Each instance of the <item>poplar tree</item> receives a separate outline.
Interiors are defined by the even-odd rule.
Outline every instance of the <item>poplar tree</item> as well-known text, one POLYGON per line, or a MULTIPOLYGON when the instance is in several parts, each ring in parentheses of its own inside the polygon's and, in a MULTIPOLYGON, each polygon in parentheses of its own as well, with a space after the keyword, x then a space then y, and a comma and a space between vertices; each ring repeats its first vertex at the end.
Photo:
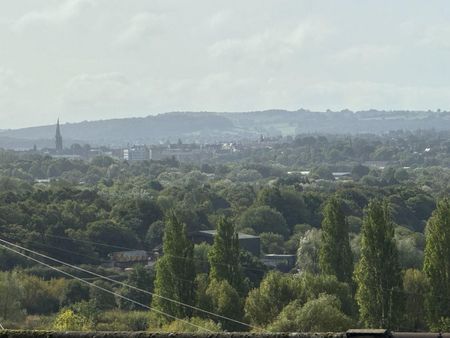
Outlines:
POLYGON ((323 274, 334 275, 339 281, 351 284, 353 272, 353 259, 349 241, 349 227, 346 218, 342 209, 342 201, 335 196, 330 198, 324 208, 323 213, 324 217, 322 223, 322 238, 319 256, 319 262, 320 268, 323 274))
MULTIPOLYGON (((158 261, 156 265, 156 275, 154 287, 154 293, 189 305, 194 305, 195 299, 194 281, 195 279, 195 267, 193 259, 193 243, 187 238, 186 229, 186 225, 179 221, 173 212, 167 217, 163 245, 163 255, 158 261)), ((186 318, 191 316, 192 310, 189 308, 161 298, 154 296, 152 300, 152 306, 161 311, 179 318, 186 318)), ((162 321, 166 319, 161 317, 162 321)))
POLYGON ((426 300, 427 316, 428 324, 432 330, 439 330, 444 329, 448 330, 450 322, 450 198, 445 198, 438 202, 437 207, 428 221, 426 228, 426 241, 424 261, 424 270, 429 282, 429 292, 426 300))
POLYGON ((226 217, 221 217, 218 222, 217 227, 217 233, 214 239, 213 245, 208 255, 210 266, 210 278, 219 281, 226 280, 231 286, 237 290, 241 289, 243 285, 243 277, 239 261, 240 253, 238 235, 232 223, 226 217))
POLYGON ((359 307, 360 319, 365 326, 371 328, 395 328, 399 321, 401 314, 402 301, 401 293, 402 279, 398 261, 398 254, 394 238, 394 230, 390 215, 389 206, 386 201, 372 200, 366 209, 361 232, 361 258, 355 270, 355 280, 357 284, 356 300, 359 307))

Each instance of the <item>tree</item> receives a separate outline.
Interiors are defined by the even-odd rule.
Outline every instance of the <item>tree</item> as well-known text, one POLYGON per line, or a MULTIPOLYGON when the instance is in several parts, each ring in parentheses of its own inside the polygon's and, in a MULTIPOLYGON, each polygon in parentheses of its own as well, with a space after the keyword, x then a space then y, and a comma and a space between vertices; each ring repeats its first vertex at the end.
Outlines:
POLYGON ((4 272, 0 273, 0 319, 4 321, 19 321, 25 316, 25 312, 22 307, 22 303, 23 293, 24 292, 22 284, 20 282, 20 277, 17 272, 13 271, 14 272, 4 272))
POLYGON ((405 311, 402 329, 409 331, 426 331, 426 326, 425 321, 426 317, 425 304, 425 297, 429 287, 427 279, 425 275, 422 271, 415 269, 409 269, 404 272, 403 279, 403 287, 405 294, 405 311))
POLYGON ((449 303, 450 295, 450 248, 448 244, 450 239, 450 198, 445 198, 438 202, 436 210, 433 213, 426 226, 426 239, 424 263, 424 272, 429 280, 430 286, 426 304, 428 324, 432 330, 441 330, 443 322, 450 320, 450 307, 449 303))
POLYGON ((302 297, 305 302, 318 298, 322 294, 334 295, 340 301, 340 309, 347 315, 353 316, 355 313, 355 306, 351 287, 346 283, 338 281, 336 277, 332 275, 315 275, 308 273, 303 273, 300 280, 302 293, 302 297))
POLYGON ((192 333, 204 333, 209 331, 214 332, 222 332, 221 326, 209 319, 204 319, 197 317, 193 317, 188 320, 175 320, 172 322, 163 326, 162 329, 163 332, 176 333, 185 333, 183 334, 192 333))
POLYGON ((357 285, 356 300, 359 306, 360 318, 364 325, 371 328, 379 327, 388 328, 395 328, 398 323, 401 311, 401 293, 402 280, 398 260, 398 255, 394 238, 394 228, 390 217, 389 206, 386 201, 372 200, 369 204, 365 211, 366 213, 363 222, 361 237, 361 257, 359 262, 355 271, 355 278, 357 285))
POLYGON ((297 267, 303 272, 309 272, 317 275, 320 271, 319 266, 319 256, 321 241, 321 231, 314 228, 307 231, 304 236, 300 238, 299 247, 297 251, 297 267))
POLYGON ((345 331, 349 329, 354 325, 352 319, 340 311, 340 301, 335 297, 330 295, 322 294, 316 299, 310 301, 302 306, 301 302, 297 300, 292 302, 284 308, 275 321, 268 327, 269 331, 278 332, 328 332, 345 331))
POLYGON ((257 198, 258 204, 262 206, 264 205, 268 206, 281 213, 285 219, 289 227, 293 227, 295 224, 302 223, 305 219, 305 213, 306 213, 304 201, 300 193, 291 188, 285 188, 281 189, 278 187, 266 187, 259 192, 257 198))
POLYGON ((272 271, 267 274, 258 288, 250 291, 245 303, 245 314, 248 319, 254 325, 263 326, 273 321, 283 308, 293 300, 298 299, 303 299, 303 295, 300 278, 272 271))
POLYGON ((353 259, 349 241, 349 227, 345 216, 342 209, 342 201, 335 197, 331 197, 325 206, 324 211, 324 218, 322 222, 322 238, 319 256, 319 263, 322 273, 336 276, 339 281, 351 283, 353 271, 353 259))
MULTIPOLYGON (((243 316, 242 302, 237 291, 229 284, 227 280, 223 280, 219 281, 215 279, 212 279, 206 291, 206 295, 210 298, 213 311, 219 315, 241 321, 243 316)), ((220 318, 221 327, 230 331, 244 331, 247 327, 229 320, 220 318)))
POLYGON ((93 283, 89 290, 89 294, 90 300, 95 309, 103 311, 113 309, 116 305, 115 297, 112 293, 104 291, 105 290, 113 291, 111 285, 107 282, 102 280, 98 280, 93 283))
POLYGON ((289 232, 285 219, 281 213, 267 206, 256 207, 250 208, 243 212, 240 218, 239 226, 241 229, 250 228, 254 230, 257 234, 265 232, 271 232, 281 234, 284 236, 287 236, 289 232))
POLYGON ((262 251, 267 254, 281 254, 285 253, 284 243, 284 239, 282 235, 278 234, 270 233, 261 233, 260 235, 261 247, 262 251))
POLYGON ((370 171, 370 169, 364 165, 358 164, 353 167, 351 171, 352 176, 355 180, 359 180, 360 179, 364 176, 368 175, 370 171))
POLYGON ((61 302, 61 306, 66 306, 74 304, 89 299, 89 287, 85 284, 77 280, 71 280, 67 285, 62 297, 61 302))
MULTIPOLYGON (((139 264, 134 266, 127 279, 126 284, 133 287, 151 292, 153 287, 154 276, 142 265, 139 264)), ((151 300, 151 295, 144 293, 132 288, 126 287, 122 287, 120 291, 121 295, 134 300, 142 304, 150 304, 151 300)), ((136 304, 121 298, 119 300, 119 308, 127 310, 140 310, 143 308, 136 304)))
POLYGON ((57 315, 53 324, 53 328, 58 331, 87 331, 92 327, 92 323, 85 317, 76 313, 70 309, 63 310, 57 315))
POLYGON ((159 220, 154 222, 149 226, 145 239, 145 240, 147 247, 151 250, 155 248, 161 244, 162 242, 163 237, 164 233, 164 222, 159 220))
POLYGON ((209 252, 208 257, 210 265, 210 278, 219 281, 226 280, 230 285, 236 289, 241 289, 243 281, 239 258, 240 253, 238 236, 232 223, 228 219, 221 217, 218 222, 217 229, 217 233, 214 238, 214 242, 209 252))
MULTIPOLYGON (((182 303, 193 305, 195 300, 194 286, 195 274, 195 266, 193 260, 193 244, 188 240, 186 232, 186 225, 180 222, 175 214, 171 212, 166 221, 166 226, 163 243, 163 249, 164 255, 158 261, 156 265, 156 274, 154 292, 158 295, 169 298, 182 303)), ((184 318, 189 317, 192 313, 191 309, 159 297, 153 297, 152 302, 152 306, 161 311, 179 318, 184 318)), ((166 320, 161 318, 163 322, 166 320)))

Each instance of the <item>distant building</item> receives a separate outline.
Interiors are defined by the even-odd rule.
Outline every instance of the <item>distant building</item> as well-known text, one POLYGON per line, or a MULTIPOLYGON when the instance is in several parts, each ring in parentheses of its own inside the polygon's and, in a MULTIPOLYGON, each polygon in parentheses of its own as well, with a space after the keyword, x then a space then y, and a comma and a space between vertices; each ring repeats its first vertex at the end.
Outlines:
POLYGON ((150 152, 147 146, 143 145, 134 145, 136 146, 129 147, 123 150, 123 159, 130 162, 134 162, 141 161, 150 160, 150 152))
MULTIPOLYGON (((238 233, 239 244, 240 248, 249 252, 256 257, 260 257, 260 237, 246 234, 242 233, 238 233)), ((192 239, 194 243, 198 244, 204 242, 211 245, 214 243, 214 238, 217 234, 217 230, 205 230, 203 231, 199 231, 192 235, 192 239)))
POLYGON ((133 251, 128 251, 114 252, 109 254, 111 261, 111 266, 120 268, 124 269, 126 268, 130 268, 134 265, 139 264, 147 265, 149 260, 149 256, 147 252, 143 250, 135 250, 133 251))
POLYGON ((58 118, 57 122, 55 139, 55 143, 56 147, 55 146, 56 152, 57 153, 62 153, 63 151, 63 141, 60 129, 60 125, 59 118, 58 118))

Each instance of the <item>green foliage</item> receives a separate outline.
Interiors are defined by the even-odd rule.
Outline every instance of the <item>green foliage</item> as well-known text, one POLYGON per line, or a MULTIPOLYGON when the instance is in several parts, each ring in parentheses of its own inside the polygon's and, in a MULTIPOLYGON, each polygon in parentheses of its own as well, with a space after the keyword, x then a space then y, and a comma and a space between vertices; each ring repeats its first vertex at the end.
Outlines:
POLYGON ((285 219, 281 213, 267 206, 256 207, 250 208, 243 212, 240 218, 239 223, 239 229, 251 228, 258 234, 265 232, 277 233, 282 235, 287 236, 289 232, 285 219))
POLYGON ((322 273, 330 275, 335 275, 339 281, 351 283, 353 271, 353 259, 349 241, 349 227, 342 209, 342 201, 333 196, 327 203, 324 208, 324 218, 322 222, 322 239, 320 248, 319 263, 322 273))
POLYGON ((110 284, 110 283, 100 280, 98 281, 95 281, 89 290, 89 297, 90 301, 95 308, 101 311, 110 310, 116 307, 116 303, 115 296, 111 292, 114 292, 110 284), (106 290, 110 291, 110 292, 104 291, 106 290))
POLYGON ((340 308, 346 315, 355 316, 355 307, 352 289, 350 285, 346 283, 338 281, 335 275, 315 275, 308 273, 306 273, 301 275, 301 287, 305 301, 309 301, 317 298, 322 294, 326 294, 335 296, 339 300, 340 308))
POLYGON ((312 178, 328 180, 334 180, 334 177, 330 168, 327 166, 321 165, 323 166, 318 166, 312 169, 309 175, 312 178))
POLYGON ((160 221, 156 221, 149 226, 145 239, 146 245, 150 250, 153 249, 162 244, 162 242, 164 234, 164 222, 160 221))
POLYGON ((105 311, 100 313, 97 320, 98 321, 95 326, 95 330, 102 331, 145 331, 152 327, 150 325, 157 325, 154 323, 152 323, 150 313, 147 311, 122 311, 114 310, 112 311, 105 311))
POLYGON ((291 227, 296 224, 304 222, 306 217, 305 203, 300 193, 291 188, 267 187, 260 191, 257 197, 257 202, 261 205, 266 205, 281 213, 285 219, 288 226, 291 227))
POLYGON ((23 287, 20 282, 18 272, 15 271, 11 272, 4 272, 0 273, 0 319, 3 321, 9 321, 18 322, 25 317, 25 312, 23 308, 21 303, 24 295, 24 291, 23 287))
POLYGON ((307 231, 300 239, 299 245, 297 253, 297 266, 301 272, 308 272, 316 274, 320 273, 319 261, 319 257, 321 242, 322 238, 321 231, 314 228, 307 231))
MULTIPOLYGON (((307 135, 276 141, 268 147, 258 147, 218 156, 210 161, 186 164, 172 159, 129 164, 103 156, 90 161, 59 159, 24 152, 0 151, 0 230, 2 237, 37 251, 76 265, 89 264, 86 268, 104 275, 113 275, 131 285, 151 291, 154 284, 167 289, 165 295, 214 311, 228 311, 236 291, 241 298, 252 288, 245 302, 245 316, 256 326, 274 325, 277 317, 288 319, 290 303, 296 301, 296 315, 306 304, 316 300, 324 293, 339 299, 339 307, 329 307, 355 319, 355 300, 352 296, 352 284, 348 277, 352 268, 336 262, 349 254, 345 239, 350 230, 350 246, 356 263, 366 264, 365 273, 355 274, 366 281, 360 289, 357 299, 377 309, 373 312, 380 319, 383 313, 396 318, 391 327, 412 330, 424 330, 424 310, 433 330, 444 330, 450 326, 446 291, 448 287, 445 246, 448 216, 433 216, 428 224, 430 231, 427 240, 428 259, 423 276, 416 270, 404 271, 403 292, 397 276, 402 269, 422 268, 425 245, 424 228, 435 207, 437 196, 447 196, 450 190, 449 149, 448 134, 421 131, 413 133, 399 131, 385 136, 367 135, 355 137, 307 135), (211 275, 218 275, 214 283, 228 282, 229 286, 211 287, 209 255, 212 246, 197 244, 191 257, 192 245, 179 230, 173 232, 170 248, 177 254, 164 256, 157 266, 160 282, 155 282, 152 273, 139 267, 126 272, 102 268, 100 264, 107 263, 111 252, 132 249, 152 250, 162 244, 165 228, 161 211, 168 212, 175 209, 178 223, 185 223, 189 236, 196 231, 210 229, 224 217, 233 221, 238 229, 261 236, 262 252, 297 253, 298 275, 277 274, 276 280, 259 258, 241 250, 236 260, 236 246, 227 238, 219 248, 211 275), (383 231, 380 220, 374 221, 368 237, 366 216, 362 225, 363 209, 372 198, 386 198, 390 201, 391 221, 396 224, 392 242, 390 230, 383 231), (334 180, 331 173, 337 171, 351 171, 354 182, 334 180), (230 278, 229 266, 240 271, 242 283, 237 283, 230 278), (385 170, 373 167, 365 161, 389 160, 385 170), (395 261, 388 253, 392 246, 395 241, 399 263, 385 263, 395 261), (322 206, 334 195, 339 201, 339 207, 322 206), (407 305, 400 316, 397 304, 402 295, 407 305), (377 257, 384 263, 368 264, 367 256, 377 257), (33 181, 48 178, 47 174, 53 176, 51 183, 33 181), (347 216, 349 230, 345 229, 343 215, 347 216), (312 167, 310 177, 300 174, 312 167), (434 151, 423 153, 424 147, 431 147, 434 151), (395 286, 385 293, 386 284, 395 286), (232 257, 232 264, 222 262, 232 257)), ((97 295, 82 283, 60 279, 59 273, 0 249, 0 270, 9 272, 18 267, 22 268, 8 282, 1 273, 0 292, 9 300, 8 309, 15 319, 1 319, 12 327, 49 328, 48 324, 62 307, 68 307, 78 316, 88 319, 92 329, 149 330, 161 329, 161 317, 145 312, 129 312, 140 307, 120 299, 116 300, 122 311, 99 309, 115 307, 113 298, 99 290, 97 295)), ((114 291, 145 304, 158 303, 148 295, 126 287, 114 291)), ((170 310, 183 318, 202 315, 176 306, 170 310)), ((80 154, 89 154, 89 146, 73 145, 73 150, 80 154)), ((61 268, 82 278, 91 277, 67 267, 61 268)))
POLYGON ((161 330, 155 330, 158 331, 173 333, 205 333, 209 331, 214 332, 222 332, 220 325, 211 320, 207 319, 202 319, 197 317, 193 317, 188 320, 176 320, 163 326, 161 330))
POLYGON ((342 332, 354 327, 354 321, 340 310, 340 304, 337 298, 333 296, 322 294, 317 299, 311 300, 302 306, 300 301, 294 301, 285 307, 273 323, 268 327, 269 331, 276 332, 342 332))
MULTIPOLYGON (((150 304, 151 300, 151 295, 141 292, 135 289, 136 288, 150 292, 153 290, 154 277, 152 272, 148 271, 144 266, 138 264, 134 266, 132 270, 127 277, 126 284, 135 288, 123 287, 119 290, 119 294, 123 296, 145 305, 150 304)), ((126 300, 122 298, 118 298, 119 308, 131 311, 136 310, 142 310, 142 306, 136 304, 126 300)))
POLYGON ((270 233, 261 233, 260 235, 261 247, 262 251, 267 254, 281 254, 285 253, 284 243, 284 239, 282 235, 278 234, 270 233))
POLYGON ((57 315, 53 324, 53 329, 57 331, 89 331, 92 327, 92 323, 86 318, 80 315, 75 314, 73 310, 65 309, 57 315))
POLYGON ((61 306, 68 306, 89 299, 89 287, 79 281, 75 280, 72 280, 68 282, 61 299, 61 306))
POLYGON ((23 285, 23 297, 21 303, 27 313, 32 315, 43 314, 49 314, 57 312, 59 310, 60 298, 66 287, 67 281, 63 279, 53 279, 46 281, 41 278, 23 273, 20 273, 16 275, 17 277, 17 283, 23 285))
POLYGON ((402 281, 398 261, 398 255, 394 238, 394 230, 389 211, 389 206, 386 201, 372 200, 367 207, 362 229, 361 248, 361 257, 355 271, 355 280, 357 284, 356 300, 359 306, 360 318, 364 326, 372 328, 379 327, 394 328, 398 326, 402 307, 401 295, 402 281))
POLYGON ((214 242, 208 254, 208 257, 210 265, 210 279, 219 281, 226 280, 230 285, 236 289, 241 290, 243 281, 239 258, 240 253, 238 235, 234 228, 233 224, 227 218, 221 217, 217 225, 217 233, 214 238, 214 242))
POLYGON ((404 318, 401 329, 405 331, 424 331, 427 329, 425 321, 426 317, 425 304, 425 298, 429 288, 428 281, 424 273, 416 269, 407 269, 403 275, 403 288, 405 296, 404 318))
POLYGON ((195 269, 197 274, 205 273, 209 273, 210 268, 209 259, 208 259, 212 246, 204 242, 202 242, 202 243, 194 245, 194 257, 195 269))
POLYGON ((260 284, 259 288, 251 290, 249 293, 245 303, 245 315, 252 324, 258 326, 263 326, 273 321, 285 306, 295 299, 302 299, 304 297, 299 278, 287 275, 277 272, 269 272, 260 284))
MULTIPOLYGON (((188 239, 186 233, 186 226, 178 220, 175 214, 171 213, 167 218, 163 246, 164 255, 158 261, 156 265, 156 276, 154 286, 155 293, 161 296, 165 297, 187 304, 194 304, 195 298, 194 288, 195 272, 195 266, 193 260, 193 245, 188 239)), ((179 318, 184 318, 189 317, 192 312, 191 309, 155 296, 152 300, 152 306, 161 311, 179 318)), ((168 318, 161 318, 161 322, 165 322, 168 318)))
POLYGON ((427 317, 430 330, 439 331, 443 329, 442 324, 450 322, 450 308, 449 304, 450 294, 450 248, 449 244, 450 234, 450 199, 446 198, 439 201, 436 209, 429 220, 426 229, 426 242, 424 264, 424 271, 429 281, 429 291, 427 299, 427 317))
MULTIPOLYGON (((227 280, 223 280, 219 281, 215 279, 212 279, 206 291, 206 295, 210 298, 213 311, 215 313, 225 317, 241 321, 243 316, 243 306, 242 301, 237 291, 229 284, 227 280)), ((237 323, 221 318, 219 320, 222 328, 228 331, 245 331, 247 327, 237 323)))

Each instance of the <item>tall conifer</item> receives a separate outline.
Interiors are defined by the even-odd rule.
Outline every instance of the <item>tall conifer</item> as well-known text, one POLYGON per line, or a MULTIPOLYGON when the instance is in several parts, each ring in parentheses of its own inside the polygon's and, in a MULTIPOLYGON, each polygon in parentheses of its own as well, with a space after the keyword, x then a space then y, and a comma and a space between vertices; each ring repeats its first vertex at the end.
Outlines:
MULTIPOLYGON (((186 231, 186 225, 180 222, 172 212, 166 222, 166 226, 163 244, 163 256, 158 261, 156 265, 156 275, 154 292, 159 295, 194 306, 195 298, 194 288, 195 272, 195 266, 193 260, 193 243, 187 238, 186 231)), ((192 313, 191 309, 154 296, 152 301, 152 305, 159 310, 179 318, 184 318, 189 317, 192 313)))
POLYGON ((226 280, 231 286, 238 290, 242 288, 243 278, 241 270, 239 258, 240 254, 238 235, 232 223, 224 217, 221 217, 218 222, 217 227, 217 233, 214 239, 214 243, 210 251, 208 256, 211 268, 210 273, 211 279, 215 279, 218 281, 226 280))
POLYGON ((426 303, 428 324, 432 330, 448 330, 450 325, 450 199, 446 198, 439 202, 436 209, 429 220, 426 229, 426 241, 424 263, 424 271, 429 281, 430 290, 427 297, 426 303))
POLYGON ((398 324, 401 313, 402 300, 401 290, 402 282, 401 273, 398 261, 398 254, 394 239, 394 230, 390 215, 388 203, 386 201, 372 200, 366 209, 361 234, 361 257, 355 271, 355 278, 357 285, 356 300, 358 304, 360 312, 360 318, 365 327, 374 328, 395 328, 398 324))
POLYGON ((324 217, 322 223, 322 240, 320 250, 319 263, 322 273, 336 276, 339 281, 348 283, 352 283, 353 267, 353 259, 349 241, 349 227, 346 218, 342 209, 342 201, 335 197, 331 197, 325 206, 323 211, 324 217))

